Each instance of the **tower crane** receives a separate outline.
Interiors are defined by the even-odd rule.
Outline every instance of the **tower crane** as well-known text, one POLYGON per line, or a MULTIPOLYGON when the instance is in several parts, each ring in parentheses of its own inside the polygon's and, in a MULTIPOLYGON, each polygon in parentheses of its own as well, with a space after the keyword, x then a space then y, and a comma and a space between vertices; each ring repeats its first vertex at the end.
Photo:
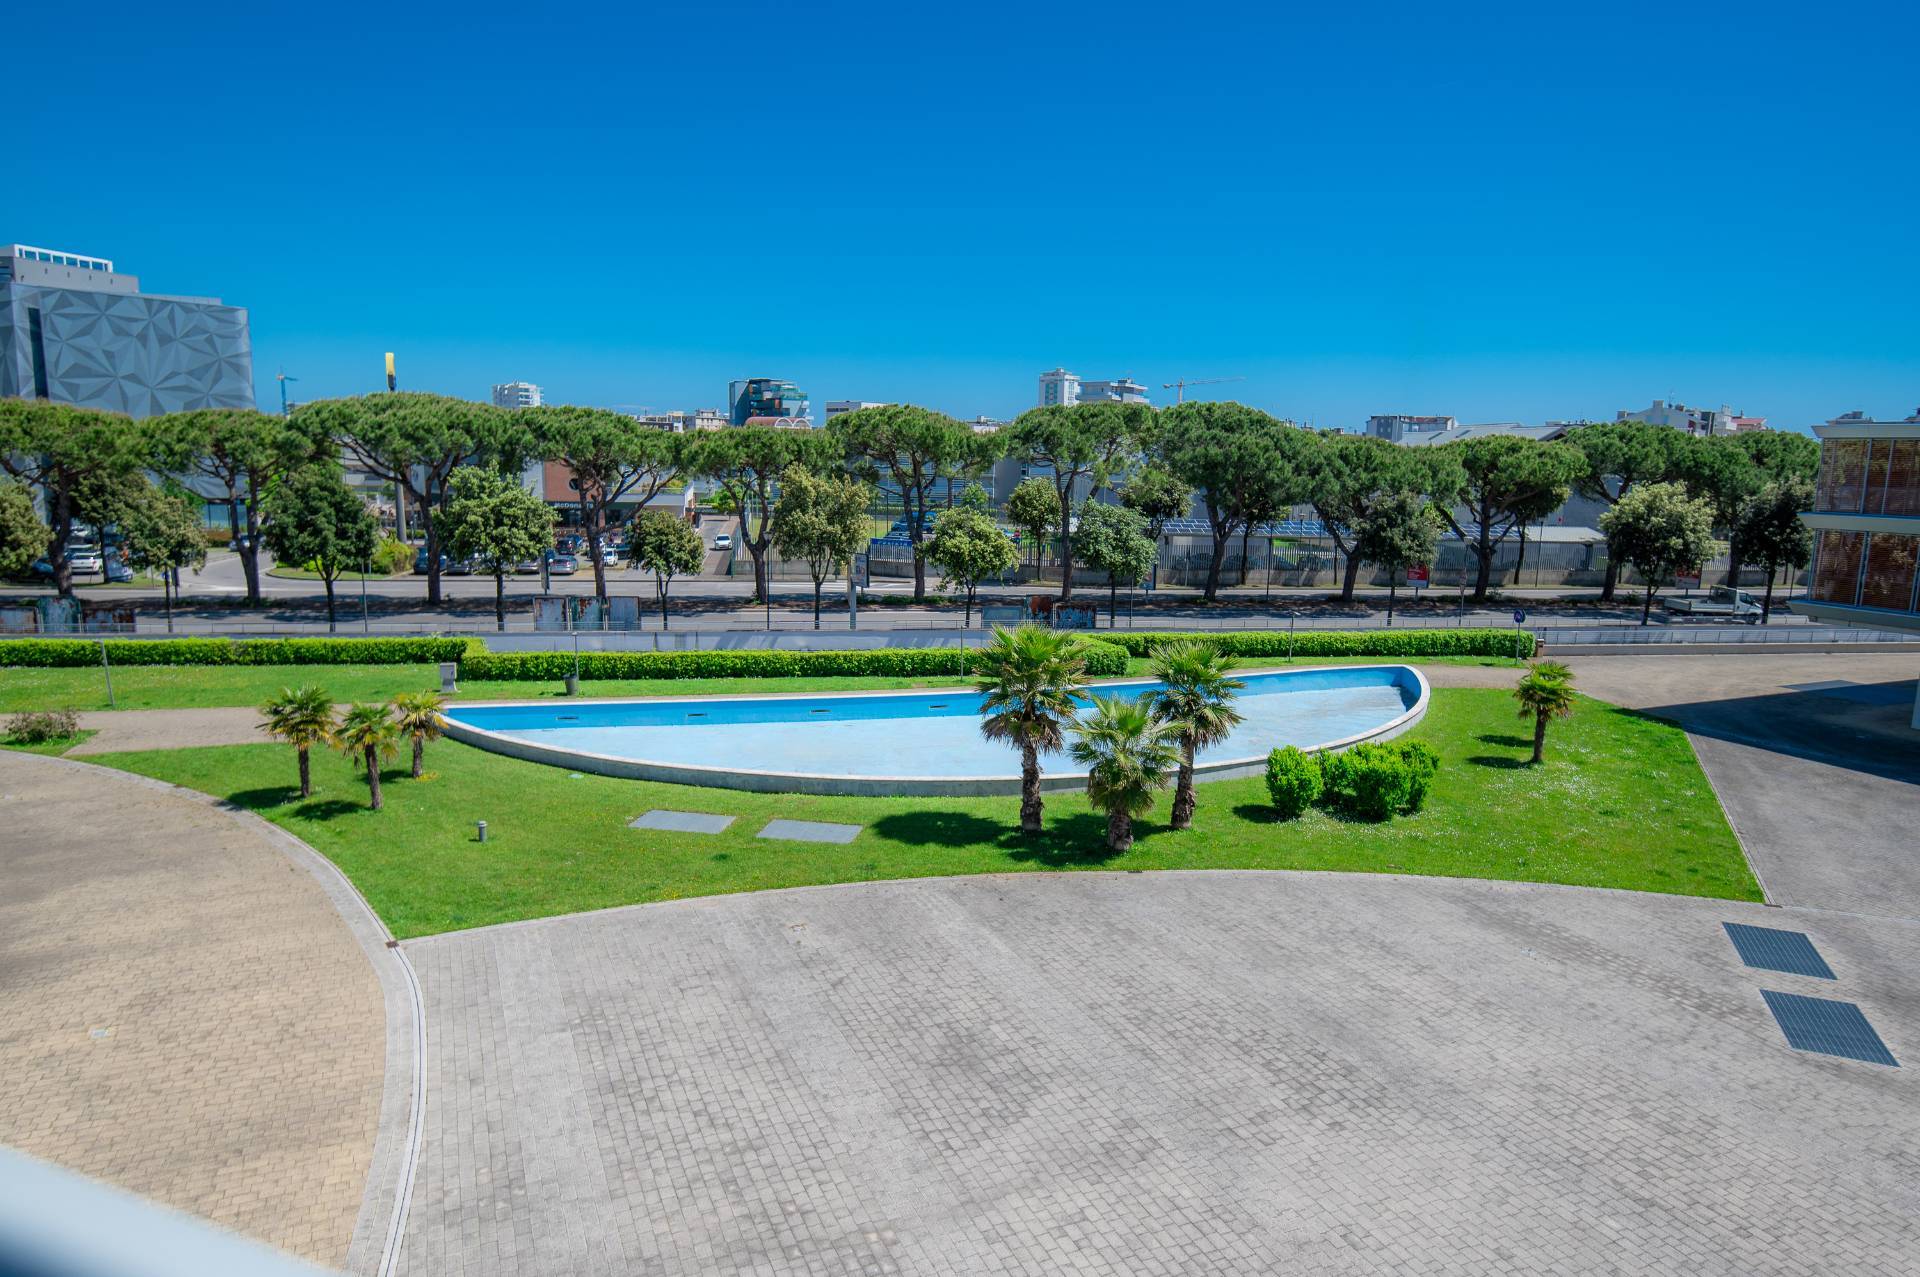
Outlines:
POLYGON ((1195 379, 1183 379, 1170 383, 1163 383, 1162 389, 1176 389, 1176 402, 1183 402, 1185 388, 1189 387, 1243 381, 1247 379, 1243 376, 1226 376, 1195 379))

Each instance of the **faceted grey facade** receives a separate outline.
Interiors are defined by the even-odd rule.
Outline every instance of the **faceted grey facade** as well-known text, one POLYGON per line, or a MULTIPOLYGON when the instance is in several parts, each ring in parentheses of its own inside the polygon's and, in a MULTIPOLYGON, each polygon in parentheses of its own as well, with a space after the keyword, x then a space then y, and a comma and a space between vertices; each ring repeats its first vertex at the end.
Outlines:
POLYGON ((31 278, 40 272, 0 260, 0 396, 44 399, 141 417, 188 409, 255 406, 247 310, 211 299, 145 295, 84 280, 76 287, 55 286, 31 278))

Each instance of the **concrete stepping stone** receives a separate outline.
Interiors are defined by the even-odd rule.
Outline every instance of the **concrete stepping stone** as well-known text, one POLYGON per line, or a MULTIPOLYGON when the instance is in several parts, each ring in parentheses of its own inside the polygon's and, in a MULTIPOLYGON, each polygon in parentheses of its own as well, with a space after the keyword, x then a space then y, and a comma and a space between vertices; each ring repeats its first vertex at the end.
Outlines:
POLYGON ((717 834, 728 828, 734 820, 733 816, 662 809, 654 809, 629 822, 629 828, 689 833, 717 834))
POLYGON ((780 819, 771 821, 756 834, 758 838, 779 839, 841 844, 850 843, 863 829, 860 825, 780 819))

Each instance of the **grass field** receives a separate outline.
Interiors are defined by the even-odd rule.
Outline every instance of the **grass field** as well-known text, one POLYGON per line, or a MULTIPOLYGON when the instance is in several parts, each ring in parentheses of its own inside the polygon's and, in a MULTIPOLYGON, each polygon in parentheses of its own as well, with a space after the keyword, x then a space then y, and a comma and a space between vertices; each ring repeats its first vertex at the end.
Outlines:
MULTIPOLYGON (((124 666, 113 669, 114 708, 133 709, 253 706, 288 684, 313 683, 325 687, 337 702, 387 699, 399 692, 438 688, 437 667, 424 665, 315 665, 305 666, 124 666)), ((582 696, 623 696, 872 690, 955 685, 963 678, 792 677, 759 679, 631 680, 582 681, 582 696)), ((106 679, 98 666, 63 668, 0 667, 0 713, 39 709, 107 710, 106 679)), ((563 695, 561 682, 507 682, 473 680, 460 682, 461 699, 538 699, 563 695)), ((1417 662, 1512 667, 1517 663, 1496 658, 1423 658, 1417 662)), ((1344 658, 1294 662, 1298 664, 1378 663, 1391 658, 1344 658)), ((1282 659, 1247 662, 1262 668, 1289 664, 1282 659)), ((1145 660, 1129 661, 1129 672, 1143 672, 1145 660)))
POLYGON ((1030 842, 1018 836, 1016 799, 853 798, 755 794, 576 775, 442 741, 429 746, 426 777, 412 781, 401 766, 385 770, 386 810, 368 812, 364 785, 339 755, 315 756, 315 796, 297 800, 293 752, 270 744, 98 756, 97 761, 215 794, 279 823, 340 865, 400 937, 617 905, 768 888, 864 880, 1031 870, 1260 868, 1397 872, 1565 883, 1757 900, 1761 895, 1683 732, 1671 725, 1583 698, 1574 717, 1553 726, 1545 766, 1526 766, 1530 742, 1505 691, 1445 688, 1416 731, 1444 760, 1426 811, 1379 825, 1343 821, 1315 811, 1295 822, 1273 821, 1260 779, 1204 783, 1194 829, 1176 834, 1164 827, 1164 797, 1127 855, 1112 856, 1103 845, 1104 822, 1078 793, 1048 796, 1046 834, 1030 842), (847 846, 757 840, 755 833, 773 816, 859 823, 865 831, 847 846), (717 837, 633 831, 625 822, 654 807, 734 814, 735 825, 717 837), (490 824, 490 842, 475 842, 474 821, 490 824))

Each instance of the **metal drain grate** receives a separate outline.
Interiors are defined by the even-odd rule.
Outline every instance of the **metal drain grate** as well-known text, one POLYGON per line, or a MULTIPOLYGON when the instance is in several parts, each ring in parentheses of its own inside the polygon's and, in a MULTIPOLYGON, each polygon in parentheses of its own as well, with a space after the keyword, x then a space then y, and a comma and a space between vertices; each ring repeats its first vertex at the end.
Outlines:
POLYGON ((1726 933, 1747 967, 1831 980, 1837 978, 1805 933, 1743 924, 1723 923, 1726 933))
POLYGON ((1856 1004, 1762 989, 1762 995, 1792 1048, 1893 1067, 1899 1065, 1856 1004))

